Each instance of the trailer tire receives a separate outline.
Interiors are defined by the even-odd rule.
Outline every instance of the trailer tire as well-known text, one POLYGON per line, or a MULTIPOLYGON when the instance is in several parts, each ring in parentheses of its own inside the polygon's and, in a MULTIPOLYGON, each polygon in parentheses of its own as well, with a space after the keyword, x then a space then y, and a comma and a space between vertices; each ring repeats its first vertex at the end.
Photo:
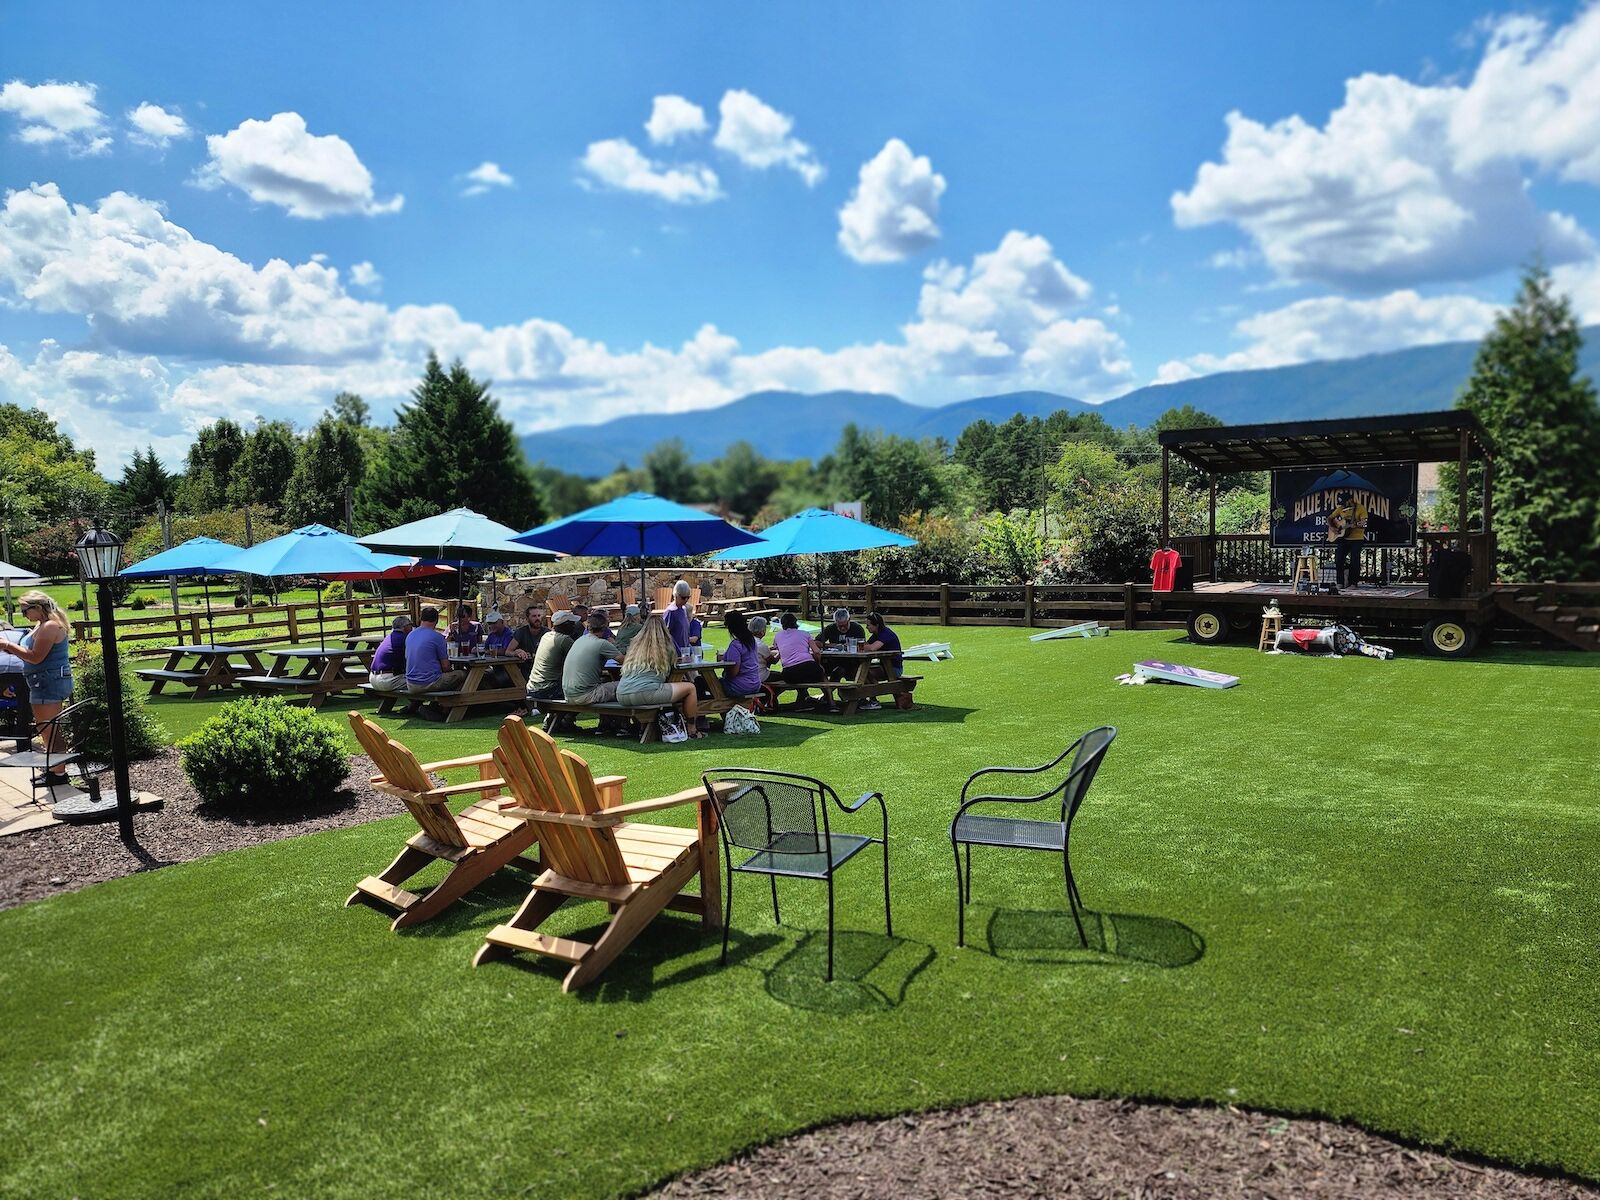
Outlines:
POLYGON ((1188 638, 1193 643, 1203 645, 1215 645, 1223 643, 1228 638, 1231 624, 1226 613, 1217 609, 1199 609, 1191 612, 1188 621, 1188 638))
POLYGON ((1449 658, 1466 657, 1476 649, 1479 641, 1479 629, 1462 620, 1453 617, 1437 619, 1429 622, 1424 631, 1424 642, 1429 653, 1439 657, 1449 658))

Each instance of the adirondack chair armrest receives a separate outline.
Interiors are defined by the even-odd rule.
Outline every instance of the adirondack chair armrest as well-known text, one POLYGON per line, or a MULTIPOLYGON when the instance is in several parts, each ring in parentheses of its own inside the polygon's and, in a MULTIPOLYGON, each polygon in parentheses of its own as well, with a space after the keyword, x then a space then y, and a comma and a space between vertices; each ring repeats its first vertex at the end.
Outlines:
POLYGON ((425 773, 431 773, 456 768, 472 766, 479 766, 493 762, 493 753, 481 754, 430 763, 422 764, 420 769, 425 773))
POLYGON ((614 775, 594 778, 594 786, 602 807, 608 809, 615 806, 621 802, 623 788, 627 780, 627 776, 614 775))
POLYGON ((506 785, 504 780, 500 778, 474 780, 458 784, 441 786, 431 789, 423 795, 429 798, 442 798, 447 799, 461 794, 479 793, 503 789, 506 785))
MULTIPOLYGON (((631 803, 607 809, 604 815, 609 818, 619 818, 661 810, 685 804, 705 801, 707 797, 705 787, 701 786, 686 789, 670 795, 631 803)), ((720 789, 732 790, 732 784, 717 784, 720 789)))
POLYGON ((591 828, 602 828, 620 824, 622 819, 609 812, 590 814, 570 813, 530 808, 517 805, 511 805, 500 810, 504 815, 530 820, 591 828))

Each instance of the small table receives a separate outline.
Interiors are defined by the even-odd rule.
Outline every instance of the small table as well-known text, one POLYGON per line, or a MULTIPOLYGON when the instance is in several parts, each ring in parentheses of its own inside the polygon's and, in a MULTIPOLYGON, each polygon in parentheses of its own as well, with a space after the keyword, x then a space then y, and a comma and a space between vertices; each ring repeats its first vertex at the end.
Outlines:
POLYGON ((193 687, 192 698, 200 698, 213 688, 227 688, 243 677, 265 671, 260 658, 260 648, 252 645, 183 644, 167 647, 168 659, 163 667, 139 669, 136 674, 151 683, 150 696, 160 695, 168 684, 175 683, 193 687), (242 658, 246 665, 238 668, 230 660, 235 656, 242 658), (187 669, 181 665, 187 657, 195 660, 187 669))
POLYGON ((289 692, 306 696, 311 707, 321 707, 329 693, 355 690, 365 683, 373 651, 362 649, 342 649, 311 646, 294 646, 267 650, 274 661, 268 673, 238 677, 237 683, 252 690, 268 692, 289 692))
POLYGON ((901 657, 900 651, 889 650, 849 652, 824 648, 822 655, 824 664, 831 662, 846 667, 855 666, 854 678, 836 684, 839 693, 848 697, 843 712, 846 717, 855 715, 862 701, 882 695, 897 696, 917 680, 897 674, 895 669, 901 657), (871 679, 873 665, 880 666, 886 678, 882 680, 871 679))

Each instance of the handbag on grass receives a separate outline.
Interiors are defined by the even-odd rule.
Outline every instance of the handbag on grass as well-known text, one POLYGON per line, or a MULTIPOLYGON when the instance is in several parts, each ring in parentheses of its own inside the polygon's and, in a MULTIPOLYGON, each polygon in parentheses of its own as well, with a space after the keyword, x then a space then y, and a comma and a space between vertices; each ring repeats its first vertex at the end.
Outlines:
POLYGON ((739 705, 728 710, 723 719, 724 733, 738 735, 760 734, 760 725, 749 710, 739 705))
POLYGON ((686 724, 683 717, 677 712, 668 710, 659 714, 658 721, 662 741, 668 743, 679 743, 686 742, 689 738, 686 724))

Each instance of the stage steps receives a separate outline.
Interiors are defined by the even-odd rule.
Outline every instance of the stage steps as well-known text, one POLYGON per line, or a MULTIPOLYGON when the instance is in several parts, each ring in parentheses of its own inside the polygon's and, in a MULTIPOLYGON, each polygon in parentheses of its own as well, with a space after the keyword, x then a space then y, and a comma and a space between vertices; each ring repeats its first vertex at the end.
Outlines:
POLYGON ((1544 631, 1577 648, 1592 652, 1600 652, 1600 606, 1560 602, 1564 588, 1559 584, 1543 585, 1502 585, 1494 590, 1494 600, 1499 608, 1527 624, 1544 631))

